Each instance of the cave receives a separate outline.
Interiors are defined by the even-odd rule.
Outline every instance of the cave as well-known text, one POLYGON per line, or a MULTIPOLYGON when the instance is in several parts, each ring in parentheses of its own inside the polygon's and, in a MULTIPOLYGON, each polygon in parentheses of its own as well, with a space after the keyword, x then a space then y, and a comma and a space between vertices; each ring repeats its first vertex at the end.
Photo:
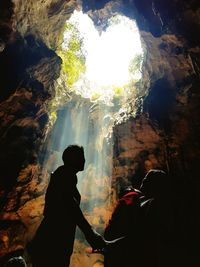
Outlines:
MULTIPOLYGON (((198 167, 200 158, 200 109, 199 105, 200 67, 200 3, 196 0, 173 0, 169 2, 162 0, 117 0, 113 1, 77 0, 70 1, 58 0, 19 1, 13 0, 1 0, 0 5, 0 137, 0 160, 1 164, 0 181, 0 265, 8 255, 26 250, 26 246, 33 237, 42 219, 46 191, 52 171, 61 164, 61 154, 66 145, 79 142, 85 149, 87 168, 80 176, 80 189, 82 196, 81 208, 90 222, 101 234, 110 217, 118 197, 118 193, 123 186, 131 184, 138 189, 143 178, 150 169, 161 169, 168 173, 172 185, 169 189, 169 198, 173 198, 175 209, 174 220, 177 226, 177 255, 173 267, 198 265, 198 250, 196 244, 199 239, 199 229, 198 199, 200 192, 199 171, 198 167), (115 84, 102 86, 113 89, 106 91, 107 95, 103 96, 101 91, 93 91, 88 97, 88 91, 80 91, 80 88, 93 88, 83 74, 85 70, 85 54, 76 59, 76 66, 65 56, 66 52, 62 47, 64 40, 69 41, 71 37, 65 30, 73 26, 70 22, 76 12, 84 14, 93 24, 99 36, 103 36, 114 17, 116 25, 122 16, 126 23, 133 20, 137 27, 142 49, 139 59, 136 63, 140 77, 131 81, 128 86, 115 84), (83 69, 80 73, 76 69, 83 69)), ((103 266, 103 257, 96 254, 89 257, 85 254, 86 241, 78 230, 70 267, 103 266)), ((125 56, 125 50, 129 51, 133 45, 128 41, 131 45, 114 56, 115 65, 106 69, 106 63, 100 67, 106 70, 100 78, 101 83, 108 72, 110 77, 115 66, 122 65, 121 61, 125 56)), ((117 74, 113 72, 115 81, 122 76, 123 68, 117 74)), ((113 42, 109 55, 120 40, 113 42)), ((83 39, 79 37, 78 50, 83 39)), ((124 36, 118 31, 119 38, 124 36)), ((98 46, 93 43, 91 47, 98 46)))

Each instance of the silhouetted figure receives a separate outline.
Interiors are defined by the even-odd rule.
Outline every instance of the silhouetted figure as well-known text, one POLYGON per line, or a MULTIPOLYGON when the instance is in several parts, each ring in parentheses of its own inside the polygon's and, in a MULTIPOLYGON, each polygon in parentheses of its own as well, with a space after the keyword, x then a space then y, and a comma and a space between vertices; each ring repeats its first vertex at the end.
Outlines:
POLYGON ((24 261, 23 257, 19 256, 15 256, 15 257, 10 258, 7 262, 3 267, 27 267, 25 260, 24 261))
POLYGON ((119 201, 105 230, 104 236, 106 240, 111 241, 118 238, 125 237, 112 245, 107 245, 107 251, 104 258, 105 262, 105 267, 125 267, 138 266, 139 261, 140 259, 139 255, 140 247, 138 243, 140 238, 139 234, 140 232, 138 228, 139 224, 140 214, 140 194, 141 192, 137 190, 130 186, 126 188, 120 193, 119 197, 119 201))
POLYGON ((141 266, 156 267, 173 266, 173 221, 171 199, 169 182, 169 178, 165 172, 161 170, 150 170, 146 175, 142 182, 140 189, 145 196, 141 199, 141 251, 141 266))
POLYGON ((105 243, 100 235, 93 231, 86 219, 85 219, 79 206, 81 197, 76 185, 77 185, 77 178, 76 173, 84 170, 85 159, 83 147, 80 147, 76 145, 72 145, 67 147, 63 153, 62 160, 63 158, 64 165, 59 167, 52 175, 50 181, 45 197, 44 218, 32 242, 29 247, 30 254, 32 259, 33 267, 67 267, 70 263, 70 257, 72 253, 76 226, 78 225, 85 235, 86 239, 93 248, 100 248, 105 246, 105 243))
POLYGON ((24 249, 16 247, 16 250, 7 251, 7 252, 4 256, 0 257, 0 267, 11 267, 9 266, 16 267, 27 267, 27 266, 24 255, 25 257, 24 249))

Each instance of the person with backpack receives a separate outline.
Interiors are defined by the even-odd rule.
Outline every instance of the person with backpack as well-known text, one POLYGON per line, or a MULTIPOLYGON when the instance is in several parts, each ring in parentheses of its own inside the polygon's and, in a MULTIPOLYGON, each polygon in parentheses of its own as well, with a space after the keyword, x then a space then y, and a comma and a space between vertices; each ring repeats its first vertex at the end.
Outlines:
POLYGON ((107 245, 104 253, 105 257, 105 267, 120 267, 124 266, 133 267, 167 267, 172 266, 172 256, 173 254, 171 249, 173 241, 173 224, 172 207, 169 192, 169 177, 163 170, 151 169, 146 175, 142 181, 140 191, 130 187, 126 188, 121 196, 109 222, 105 230, 104 236, 105 240, 111 241, 119 238, 118 241, 107 245))
POLYGON ((171 249, 173 245, 173 224, 172 201, 172 196, 170 196, 170 188, 169 177, 164 171, 156 169, 151 169, 146 175, 142 181, 140 189, 144 196, 140 198, 140 219, 141 257, 141 267, 167 267, 172 266, 172 251, 171 249))
POLYGON ((133 266, 135 267, 139 266, 140 259, 139 254, 140 249, 139 242, 140 237, 138 235, 140 231, 138 231, 139 221, 140 199, 141 192, 131 186, 127 186, 120 191, 118 202, 114 210, 111 218, 108 224, 105 229, 104 236, 105 240, 111 242, 108 243, 104 253, 104 267, 129 267, 133 266))
POLYGON ((49 185, 45 197, 45 203, 43 215, 44 217, 39 227, 33 240, 28 246, 28 251, 31 257, 33 267, 67 267, 70 263, 70 258, 73 251, 73 247, 75 235, 75 230, 77 225, 82 230, 85 235, 86 239, 93 248, 101 248, 105 247, 105 242, 99 234, 95 232, 85 218, 79 206, 81 197, 76 185, 77 185, 77 172, 85 170, 84 169, 85 160, 83 147, 76 145, 69 145, 64 151, 62 157, 64 164, 56 169, 56 170, 51 176, 49 185))

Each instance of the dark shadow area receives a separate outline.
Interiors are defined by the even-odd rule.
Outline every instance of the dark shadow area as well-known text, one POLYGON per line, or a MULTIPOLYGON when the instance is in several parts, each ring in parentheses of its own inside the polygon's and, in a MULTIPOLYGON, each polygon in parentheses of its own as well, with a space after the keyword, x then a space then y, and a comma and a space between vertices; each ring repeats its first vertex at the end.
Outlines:
POLYGON ((173 111, 173 107, 175 102, 175 93, 170 86, 168 82, 165 78, 164 78, 155 82, 155 83, 150 89, 149 95, 146 98, 144 102, 144 111, 147 112, 151 120, 156 122, 160 128, 164 129, 167 132, 171 131, 170 130, 170 115, 173 111))
MULTIPOLYGON (((19 87, 23 85, 27 84, 28 80, 31 78, 27 72, 28 68, 29 68, 35 65, 42 59, 46 57, 51 58, 56 56, 55 52, 47 48, 45 44, 43 44, 40 40, 36 40, 34 36, 30 35, 23 39, 20 35, 16 37, 16 41, 11 43, 7 45, 2 53, 0 53, 0 68, 1 78, 0 85, 2 92, 0 98, 1 101, 6 99, 9 95, 19 87)), ((32 84, 34 88, 36 84, 32 84)))
POLYGON ((1 43, 5 45, 9 40, 11 36, 12 32, 12 18, 14 6, 15 5, 11 2, 13 1, 5 0, 1 0, 0 5, 0 45, 1 43))

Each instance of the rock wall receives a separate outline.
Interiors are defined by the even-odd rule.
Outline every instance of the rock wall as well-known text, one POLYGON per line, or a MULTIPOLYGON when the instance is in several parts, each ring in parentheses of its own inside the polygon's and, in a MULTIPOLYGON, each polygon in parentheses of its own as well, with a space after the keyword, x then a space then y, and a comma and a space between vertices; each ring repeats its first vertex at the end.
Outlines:
POLYGON ((129 1, 134 3, 143 18, 143 23, 139 24, 146 51, 146 58, 144 64, 143 85, 139 99, 142 97, 142 104, 138 110, 138 115, 124 123, 115 127, 114 131, 116 136, 113 178, 114 185, 118 188, 120 184, 132 183, 137 187, 140 183, 141 179, 149 169, 154 168, 163 169, 168 172, 171 178, 171 188, 169 188, 169 198, 173 200, 175 213, 174 218, 176 227, 177 257, 178 266, 184 266, 197 260, 197 248, 194 244, 199 237, 198 227, 200 218, 197 213, 200 182, 198 172, 200 144, 199 139, 199 90, 200 83, 199 74, 199 10, 199 4, 195 1, 188 2, 184 1, 172 1, 168 2, 160 1, 129 1))
POLYGON ((0 160, 1 164, 0 183, 0 205, 1 209, 0 216, 0 257, 13 251, 23 249, 26 243, 34 233, 40 221, 44 203, 44 195, 47 185, 49 179, 41 176, 40 153, 47 131, 48 116, 46 107, 48 102, 55 94, 55 90, 54 83, 60 74, 61 60, 55 52, 55 48, 61 39, 64 24, 77 5, 77 1, 1 1, 0 6, 0 71, 1 75, 0 82, 1 93, 0 98, 0 160))

